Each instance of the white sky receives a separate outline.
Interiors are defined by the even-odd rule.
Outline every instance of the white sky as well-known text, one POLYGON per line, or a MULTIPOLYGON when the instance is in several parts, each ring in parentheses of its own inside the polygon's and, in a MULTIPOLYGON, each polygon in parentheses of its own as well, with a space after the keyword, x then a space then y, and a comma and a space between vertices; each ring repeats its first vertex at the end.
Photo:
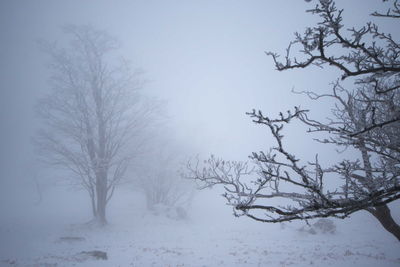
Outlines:
MULTIPOLYGON (((194 153, 215 154, 230 158, 246 158, 251 152, 266 149, 272 145, 268 131, 253 124, 245 114, 253 108, 260 109, 272 116, 300 104, 305 107, 311 104, 302 97, 290 93, 291 89, 323 91, 330 89, 328 84, 336 78, 338 73, 331 69, 323 70, 312 69, 279 73, 275 71, 272 60, 265 55, 263 51, 274 51, 282 54, 296 30, 302 32, 306 26, 313 25, 317 18, 304 12, 315 5, 302 0, 260 1, 132 1, 124 0, 106 1, 90 0, 56 1, 52 0, 20 1, 0 1, 0 116, 1 124, 0 143, 2 150, 0 157, 1 176, 0 183, 26 174, 26 163, 31 160, 32 152, 30 139, 35 130, 33 107, 36 101, 47 89, 48 71, 45 67, 46 58, 39 50, 36 40, 43 39, 63 44, 63 37, 60 26, 67 24, 89 24, 107 31, 119 39, 123 45, 120 54, 133 62, 134 66, 146 70, 145 78, 150 81, 143 90, 168 102, 169 124, 179 140, 193 148, 194 153)), ((364 22, 368 19, 365 15, 370 13, 382 2, 377 0, 363 0, 345 1, 336 1, 345 8, 345 22, 355 23, 364 22)), ((291 144, 294 150, 309 156, 315 154, 309 143, 300 141, 301 130, 288 133, 294 138, 291 144)), ((321 109, 313 111, 323 115, 326 111, 321 109)))

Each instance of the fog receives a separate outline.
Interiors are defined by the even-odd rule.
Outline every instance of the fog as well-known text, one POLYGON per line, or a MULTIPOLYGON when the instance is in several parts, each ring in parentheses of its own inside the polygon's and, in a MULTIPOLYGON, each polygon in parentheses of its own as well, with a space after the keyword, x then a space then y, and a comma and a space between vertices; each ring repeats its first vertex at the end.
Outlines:
MULTIPOLYGON (((205 159, 212 155, 228 160, 247 160, 252 152, 267 151, 275 142, 267 128, 254 123, 246 113, 256 109, 273 118, 295 106, 309 109, 315 118, 322 119, 329 115, 333 102, 329 100, 313 101, 292 91, 310 90, 321 94, 330 90, 331 84, 341 75, 337 69, 313 67, 279 72, 265 51, 271 51, 284 55, 286 47, 295 38, 293 33, 319 22, 318 17, 305 12, 315 6, 315 1, 135 1, 95 1, 8 0, 0 2, 0 126, 0 266, 283 266, 292 265, 391 266, 398 266, 400 246, 393 236, 386 232, 376 219, 365 211, 358 212, 344 220, 332 219, 338 229, 335 234, 308 234, 298 229, 307 225, 304 221, 280 224, 266 224, 243 217, 235 218, 222 195, 223 187, 197 191, 196 183, 179 176, 188 160, 205 159), (43 164, 33 141, 44 124, 37 114, 38 101, 51 92, 50 78, 54 71, 48 67, 51 58, 41 45, 44 41, 68 48, 70 37, 61 30, 64 25, 86 25, 106 32, 118 40, 120 47, 112 53, 128 60, 134 69, 141 69, 140 79, 144 81, 140 94, 157 108, 150 119, 152 123, 142 134, 143 141, 125 175, 119 183, 107 207, 107 225, 102 227, 87 226, 92 217, 89 194, 80 187, 66 170, 43 164), (171 208, 161 205, 149 208, 145 190, 161 184, 166 173, 174 178, 168 181, 176 195, 185 194, 181 201, 174 202, 171 208), (108 259, 104 260, 82 256, 81 251, 106 251, 108 259), (81 237, 82 240, 64 241, 63 237, 81 237)), ((334 147, 316 143, 303 125, 293 124, 284 131, 288 147, 304 162, 312 161, 317 153, 322 164, 329 165, 345 157, 356 158, 360 155, 351 149, 339 155, 334 147)), ((358 26, 375 19, 365 15, 383 9, 381 1, 342 1, 335 1, 344 11, 344 24, 358 26)), ((398 25, 389 20, 379 20, 380 29, 390 32, 398 39, 398 25)), ((400 222, 400 210, 396 201, 390 204, 393 218, 400 222)))

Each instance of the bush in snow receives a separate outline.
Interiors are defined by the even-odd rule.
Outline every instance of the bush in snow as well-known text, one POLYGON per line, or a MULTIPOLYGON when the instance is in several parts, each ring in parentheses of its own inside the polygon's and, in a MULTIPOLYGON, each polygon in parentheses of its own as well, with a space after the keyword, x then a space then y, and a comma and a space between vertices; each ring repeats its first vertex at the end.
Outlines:
POLYGON ((186 220, 188 217, 186 210, 182 207, 181 206, 175 207, 171 207, 164 204, 156 204, 153 206, 152 213, 158 216, 160 215, 166 217, 176 220, 186 220))
POLYGON ((318 219, 314 224, 310 225, 304 226, 298 229, 300 232, 304 232, 315 235, 316 234, 320 233, 324 234, 329 233, 334 234, 336 231, 336 226, 332 220, 323 218, 322 219, 318 219))

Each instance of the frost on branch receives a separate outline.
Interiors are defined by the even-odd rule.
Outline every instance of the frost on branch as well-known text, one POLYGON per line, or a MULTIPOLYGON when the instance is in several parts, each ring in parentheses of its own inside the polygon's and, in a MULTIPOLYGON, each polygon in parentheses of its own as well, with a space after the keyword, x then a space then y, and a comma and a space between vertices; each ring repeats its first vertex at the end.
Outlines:
MULTIPOLYGON (((187 167, 188 171, 187 176, 198 181, 202 188, 222 185, 225 190, 224 196, 230 206, 234 206, 234 212, 236 216, 244 215, 256 220, 264 222, 279 222, 326 217, 333 217, 344 218, 357 211, 385 204, 400 198, 399 173, 400 175, 398 152, 386 150, 378 145, 374 146, 371 141, 361 136, 349 137, 344 133, 349 130, 342 127, 337 128, 333 125, 344 124, 348 127, 352 127, 351 123, 358 123, 358 118, 352 117, 347 117, 343 114, 338 113, 337 121, 325 124, 307 118, 307 111, 297 108, 292 112, 288 111, 286 115, 280 114, 278 119, 272 119, 263 115, 261 111, 248 113, 255 123, 268 127, 277 144, 267 153, 263 152, 251 153, 251 163, 232 161, 225 161, 212 156, 202 164, 189 162, 187 167), (304 165, 300 164, 300 159, 288 151, 283 141, 283 127, 295 119, 299 120, 310 126, 311 131, 319 131, 334 132, 332 139, 319 141, 333 143, 339 146, 354 146, 360 150, 363 162, 356 160, 344 160, 329 168, 323 168, 320 164, 316 155, 314 162, 304 165), (326 188, 325 183, 326 175, 333 175, 341 181, 341 186, 332 190, 326 188), (373 153, 381 160, 372 163, 367 153, 373 153), (389 153, 395 160, 394 162, 384 153, 389 153)), ((351 114, 356 110, 346 110, 347 106, 337 111, 351 114)), ((350 103, 355 99, 350 99, 346 103, 350 103)))
MULTIPOLYGON (((267 55, 272 57, 277 70, 282 71, 292 69, 306 68, 313 65, 318 67, 331 66, 337 68, 342 72, 341 79, 347 79, 354 78, 354 85, 374 88, 376 94, 387 94, 400 88, 400 78, 399 74, 400 68, 400 45, 390 33, 381 32, 377 24, 370 22, 360 28, 343 25, 343 16, 344 10, 339 10, 333 0, 321 1, 314 8, 307 11, 322 18, 317 25, 307 28, 303 34, 297 32, 294 39, 288 46, 283 60, 280 60, 280 56, 273 52, 266 52, 267 55), (293 47, 299 54, 293 53, 293 47)), ((392 3, 392 7, 385 12, 375 11, 372 16, 395 20, 400 18, 399 13, 400 7, 398 1, 383 1, 392 3)), ((400 120, 398 114, 393 117, 387 117, 384 121, 367 126, 363 131, 395 122, 400 120)))
MULTIPOLYGON (((400 198, 400 59, 400 46, 391 35, 380 31, 377 25, 371 22, 360 28, 344 26, 342 18, 343 10, 338 10, 333 0, 320 0, 318 5, 308 12, 318 15, 322 19, 316 26, 307 28, 303 34, 296 33, 295 38, 288 46, 284 60, 280 61, 279 54, 267 52, 272 58, 278 71, 307 68, 314 65, 319 67, 332 66, 340 70, 342 74, 333 84, 331 92, 319 95, 311 91, 299 92, 317 101, 326 98, 334 101, 335 106, 331 111, 331 116, 324 121, 312 119, 308 111, 297 108, 284 114, 280 113, 277 119, 264 116, 262 112, 254 110, 248 114, 255 123, 268 128, 276 145, 267 152, 251 153, 251 163, 229 162, 212 157, 202 165, 188 165, 188 176, 202 183, 203 187, 223 185, 226 191, 224 195, 230 205, 234 206, 236 216, 244 215, 262 222, 279 222, 328 217, 345 218, 357 211, 366 210, 376 217, 384 228, 400 241, 400 227, 394 220, 387 204, 400 198), (359 157, 343 159, 332 166, 325 167, 320 164, 317 155, 313 162, 304 163, 284 145, 283 127, 296 119, 309 128, 308 133, 318 133, 325 138, 315 139, 320 143, 333 146, 338 150, 350 148, 358 152, 359 157), (344 79, 353 83, 354 87, 350 90, 343 88, 341 83, 344 79), (328 187, 327 178, 336 181, 337 187, 328 187), (297 50, 299 55, 293 57, 292 48, 297 50)), ((392 19, 398 18, 399 6, 395 0, 393 6, 385 13, 376 12, 371 15, 392 19)))

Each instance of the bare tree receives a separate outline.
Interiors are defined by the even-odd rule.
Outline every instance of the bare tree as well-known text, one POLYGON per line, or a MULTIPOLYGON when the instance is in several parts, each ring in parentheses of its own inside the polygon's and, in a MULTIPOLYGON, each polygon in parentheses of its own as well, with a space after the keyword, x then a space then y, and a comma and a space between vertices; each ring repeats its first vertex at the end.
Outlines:
POLYGON ((171 138, 161 137, 156 137, 149 149, 145 162, 142 162, 141 167, 135 176, 137 177, 136 182, 137 186, 144 194, 146 198, 146 202, 148 210, 153 210, 158 204, 169 208, 177 208, 182 209, 189 205, 194 193, 194 187, 192 182, 182 178, 179 171, 181 168, 185 152, 179 144, 173 142, 171 138))
MULTIPOLYGON (((400 134, 399 47, 390 34, 380 33, 377 26, 371 23, 361 29, 350 29, 351 38, 344 37, 342 31, 342 10, 338 11, 333 1, 321 0, 319 5, 309 11, 322 17, 322 21, 316 28, 308 28, 304 35, 296 34, 296 40, 289 45, 284 63, 278 62, 278 55, 274 53, 266 53, 272 56, 278 70, 305 68, 311 65, 322 67, 327 64, 338 68, 343 71, 342 80, 354 77, 355 90, 344 90, 339 79, 334 83, 331 93, 319 95, 312 92, 302 92, 317 101, 326 98, 333 99, 336 104, 328 121, 320 121, 310 118, 309 111, 297 107, 286 114, 280 113, 276 120, 263 115, 261 111, 253 111, 248 114, 255 123, 267 126, 276 142, 276 146, 267 152, 252 153, 252 163, 226 161, 212 157, 202 165, 189 163, 187 176, 203 183, 203 188, 222 184, 226 191, 224 195, 228 203, 234 207, 234 214, 238 216, 244 215, 261 222, 279 222, 327 217, 345 218, 357 211, 366 210, 376 217, 385 229, 400 240, 400 227, 394 220, 387 204, 400 198, 400 134), (359 158, 343 160, 328 168, 321 166, 317 155, 314 161, 305 164, 295 155, 288 150, 283 141, 283 127, 296 119, 308 127, 310 132, 316 132, 325 135, 316 141, 326 144, 332 144, 338 148, 350 148, 359 152, 359 158), (291 57, 290 52, 293 45, 301 45, 300 51, 305 54, 306 59, 300 60, 291 57), (327 181, 327 177, 336 179, 341 184, 332 188, 327 181), (348 54, 336 55, 328 55, 328 51, 342 51, 348 54), (365 40, 368 35, 373 41, 371 45, 367 45, 365 40)), ((373 12, 374 16, 393 18, 398 18, 399 6, 396 0, 386 13, 373 12)))
MULTIPOLYGON (((307 28, 303 34, 295 33, 295 40, 290 43, 286 50, 286 54, 283 62, 279 61, 279 55, 272 52, 265 53, 273 58, 277 70, 282 71, 292 69, 299 69, 315 66, 322 67, 328 65, 339 69, 342 73, 341 80, 353 78, 356 85, 374 88, 376 94, 383 94, 400 89, 399 73, 400 69, 400 45, 390 33, 381 32, 377 24, 370 22, 357 30, 354 26, 344 31, 343 18, 343 10, 338 10, 333 0, 320 0, 316 7, 308 11, 321 17, 321 21, 314 27, 307 28), (300 59, 292 56, 292 48, 297 46, 302 55, 300 59)), ((380 121, 373 117, 366 126, 353 134, 361 133, 376 127, 381 127, 400 120, 400 116, 397 112, 392 118, 387 116, 380 121)), ((396 1, 385 0, 382 2, 391 2, 393 6, 384 13, 376 11, 370 15, 380 18, 399 20, 400 4, 396 1)))
MULTIPOLYGON (((345 218, 357 211, 366 210, 375 216, 386 230, 400 240, 400 227, 393 219, 387 204, 400 198, 400 156, 398 147, 400 143, 400 123, 394 123, 382 129, 378 128, 353 137, 348 134, 348 130, 358 130, 365 127, 365 112, 363 105, 367 105, 362 98, 358 98, 360 91, 356 94, 348 92, 336 84, 332 93, 321 96, 311 95, 317 99, 321 97, 331 97, 337 99, 337 107, 334 111, 334 118, 325 123, 320 122, 309 118, 306 110, 296 109, 286 115, 280 114, 279 119, 272 119, 263 115, 261 111, 249 113, 255 123, 267 126, 275 139, 276 145, 267 153, 261 152, 251 154, 252 163, 226 161, 212 157, 202 165, 189 163, 187 176, 201 182, 202 188, 223 185, 226 191, 224 195, 229 205, 234 206, 234 215, 239 216, 244 215, 261 222, 279 222, 327 217, 345 218), (302 164, 299 158, 288 150, 283 141, 283 126, 296 119, 309 126, 311 132, 321 132, 329 134, 328 138, 318 139, 319 142, 359 150, 360 159, 345 159, 330 167, 323 169, 316 155, 314 163, 302 164), (338 187, 331 187, 327 181, 334 176, 337 180, 338 187)), ((385 107, 394 101, 399 113, 400 93, 393 94, 393 98, 382 99, 378 104, 385 107)))
POLYGON ((112 196, 116 187, 124 175, 140 144, 137 140, 142 135, 150 114, 153 110, 149 102, 145 101, 139 92, 143 84, 138 71, 132 71, 128 63, 124 59, 118 60, 111 57, 113 51, 118 48, 118 42, 105 32, 96 30, 89 26, 69 26, 64 28, 66 34, 71 37, 70 47, 62 49, 54 45, 45 44, 45 50, 51 57, 49 68, 52 74, 50 81, 51 92, 38 103, 38 112, 43 122, 43 127, 35 140, 47 163, 66 169, 90 195, 92 210, 95 221, 101 224, 106 224, 106 207, 112 196))

